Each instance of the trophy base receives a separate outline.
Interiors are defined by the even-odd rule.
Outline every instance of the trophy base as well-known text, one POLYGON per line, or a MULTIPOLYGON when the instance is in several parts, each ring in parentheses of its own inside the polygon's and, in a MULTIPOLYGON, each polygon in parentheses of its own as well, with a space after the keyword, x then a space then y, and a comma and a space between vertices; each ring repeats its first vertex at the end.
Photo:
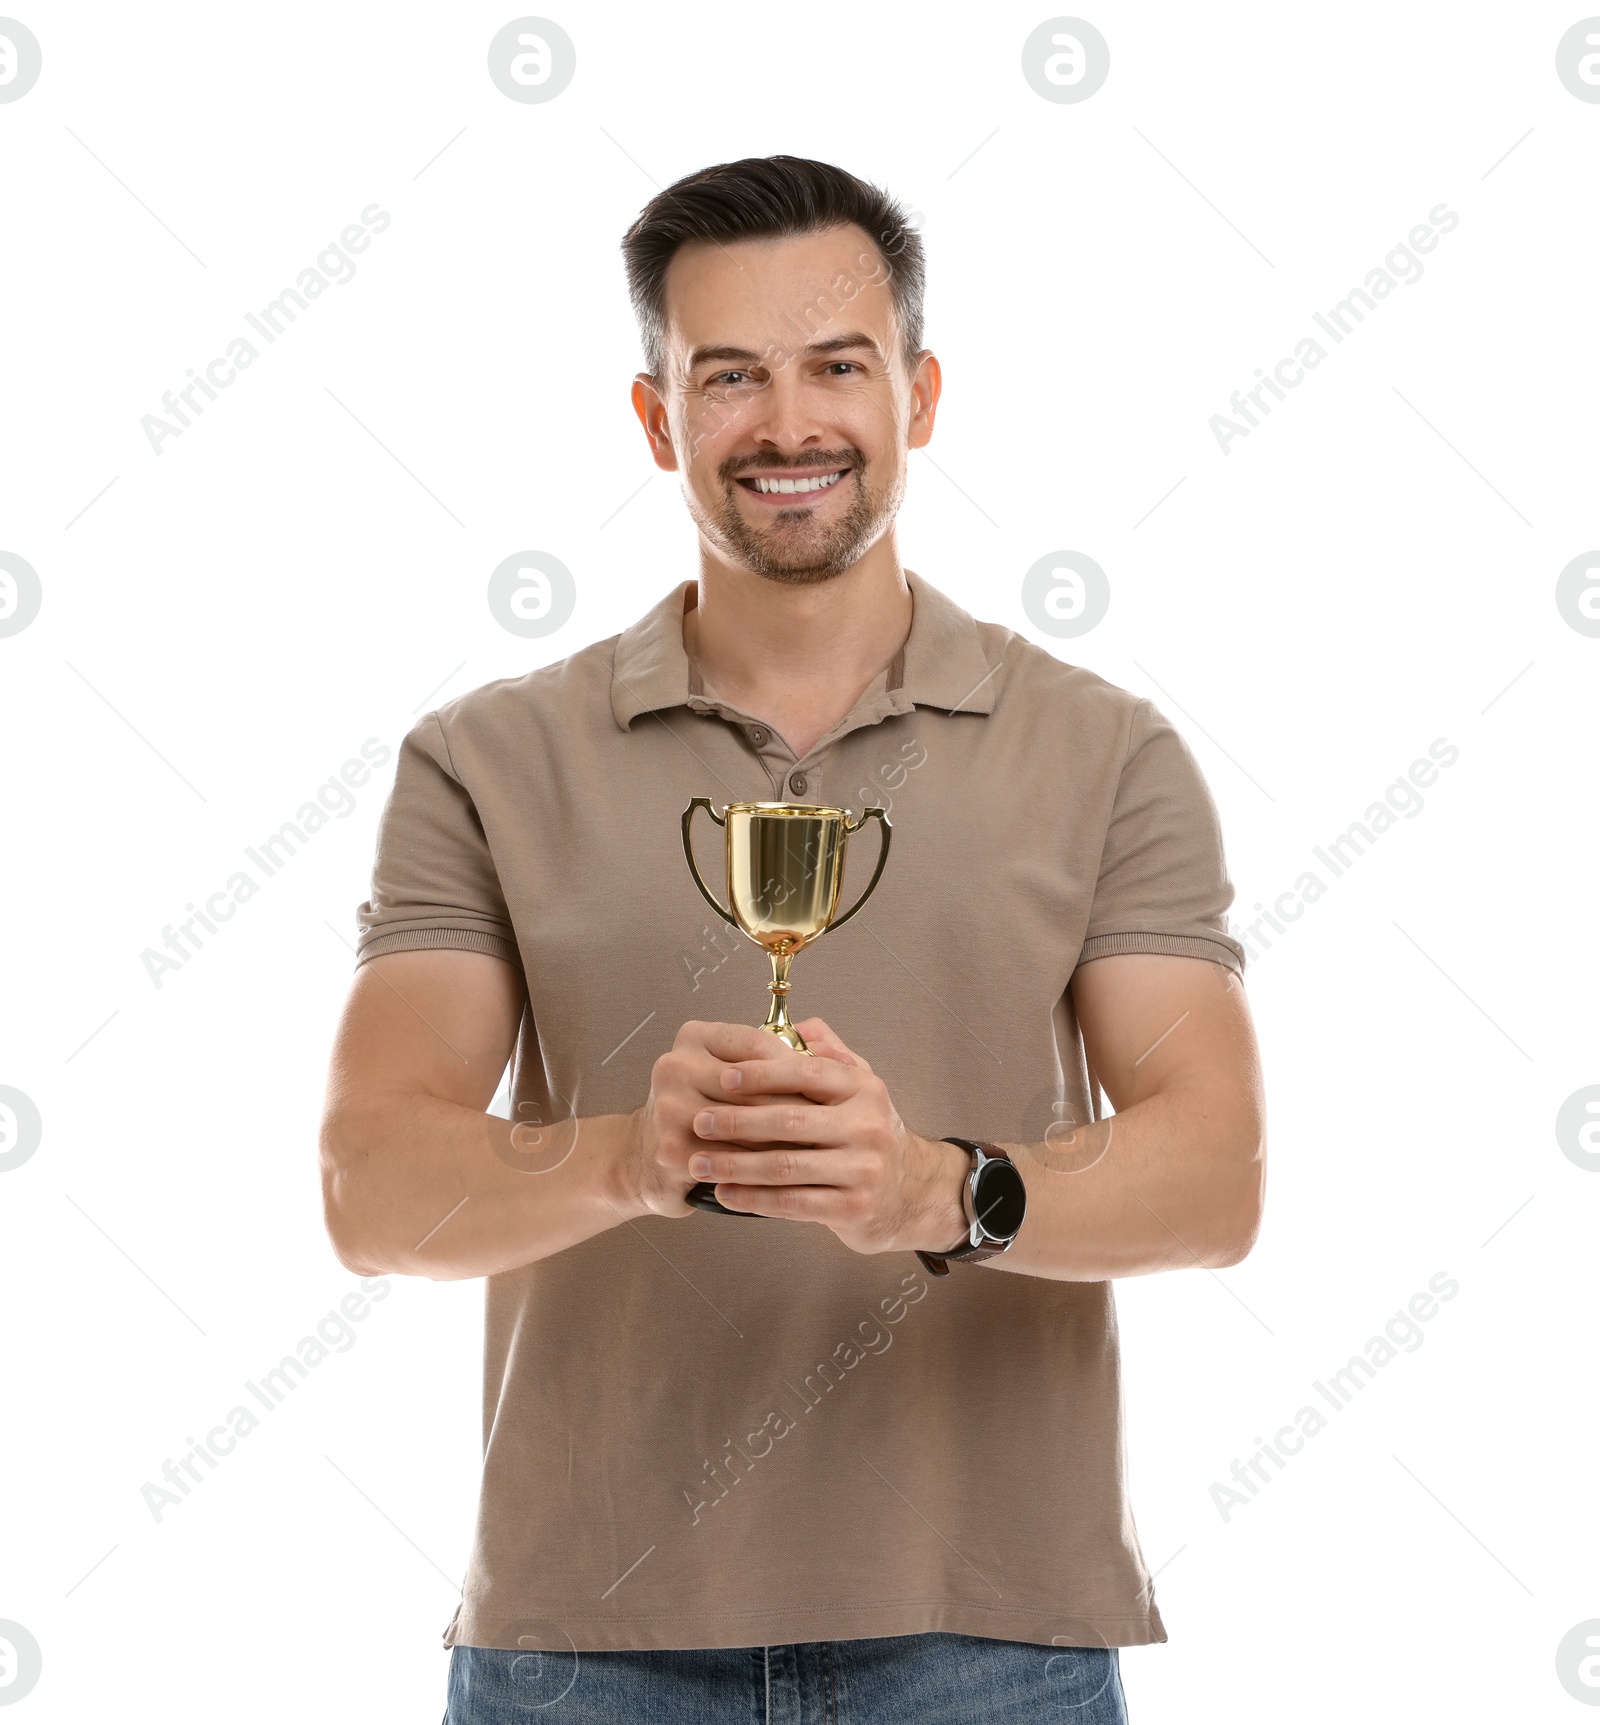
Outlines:
POLYGON ((757 1219, 769 1219, 752 1212, 734 1210, 722 1205, 715 1197, 715 1182, 702 1181, 693 1186, 685 1196, 690 1204, 708 1212, 732 1216, 753 1217, 757 1219))

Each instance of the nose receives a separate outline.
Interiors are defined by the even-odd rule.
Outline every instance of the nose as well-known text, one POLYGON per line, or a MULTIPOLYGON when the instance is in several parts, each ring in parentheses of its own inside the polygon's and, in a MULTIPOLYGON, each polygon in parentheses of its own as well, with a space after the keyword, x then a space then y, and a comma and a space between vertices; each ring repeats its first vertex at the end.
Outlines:
POLYGON ((798 366, 791 364, 774 369, 766 386, 755 392, 751 405, 747 432, 764 448, 800 455, 809 449, 826 446, 829 434, 826 423, 819 418, 814 394, 805 388, 798 366))

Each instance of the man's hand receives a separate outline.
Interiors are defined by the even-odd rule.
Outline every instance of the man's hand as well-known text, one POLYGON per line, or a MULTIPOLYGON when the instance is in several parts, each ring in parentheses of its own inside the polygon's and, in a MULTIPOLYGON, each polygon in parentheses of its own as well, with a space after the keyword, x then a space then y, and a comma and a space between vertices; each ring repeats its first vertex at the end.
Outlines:
POLYGON ((968 1230, 960 1195, 971 1157, 958 1146, 917 1136, 904 1125, 884 1085, 865 1060, 851 1052, 820 1018, 799 1024, 813 1057, 793 1053, 766 1032, 752 1033, 775 1048, 723 1054, 720 1071, 694 1066, 700 1078, 697 1103, 690 1116, 689 1176, 715 1180, 717 1199, 727 1207, 779 1218, 822 1223, 857 1253, 952 1249, 968 1230))
MULTIPOLYGON (((696 1213, 685 1193, 702 1178, 688 1169, 689 1159, 702 1144, 693 1127, 694 1118, 708 1105, 730 1095, 722 1083, 725 1072, 758 1069, 784 1055, 802 1062, 777 1037, 754 1027, 691 1020, 680 1027, 672 1048, 654 1063, 649 1095, 634 1115, 625 1177, 635 1204, 644 1212, 679 1217, 696 1213)), ((777 1092, 792 1091, 792 1084, 777 1085, 777 1092)))

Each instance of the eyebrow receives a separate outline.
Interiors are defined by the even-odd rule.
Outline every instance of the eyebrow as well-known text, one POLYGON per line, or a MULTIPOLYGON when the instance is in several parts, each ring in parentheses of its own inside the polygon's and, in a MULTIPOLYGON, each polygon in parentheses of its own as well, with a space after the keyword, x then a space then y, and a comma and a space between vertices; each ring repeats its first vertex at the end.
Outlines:
MULTIPOLYGON (((809 343, 802 352, 808 355, 824 355, 846 350, 865 349, 881 359, 882 354, 878 344, 873 338, 862 332, 851 332, 809 343)), ((694 349, 689 356, 688 368, 691 372, 710 361, 734 361, 754 364, 763 357, 761 353, 739 347, 726 345, 702 345, 694 349)))

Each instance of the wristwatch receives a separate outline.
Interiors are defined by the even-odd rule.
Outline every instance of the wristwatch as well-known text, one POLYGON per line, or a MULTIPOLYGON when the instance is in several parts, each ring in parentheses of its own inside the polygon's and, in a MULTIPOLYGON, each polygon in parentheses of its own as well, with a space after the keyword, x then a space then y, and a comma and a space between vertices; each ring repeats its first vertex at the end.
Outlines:
POLYGON ((976 1264, 1006 1251, 1014 1242, 1026 1212, 1026 1193, 1022 1176, 1008 1155, 994 1144, 952 1137, 942 1140, 964 1148, 973 1156, 973 1165, 962 1186, 962 1204, 968 1223, 968 1237, 955 1248, 940 1253, 916 1249, 915 1254, 931 1274, 947 1276, 951 1260, 976 1264))

